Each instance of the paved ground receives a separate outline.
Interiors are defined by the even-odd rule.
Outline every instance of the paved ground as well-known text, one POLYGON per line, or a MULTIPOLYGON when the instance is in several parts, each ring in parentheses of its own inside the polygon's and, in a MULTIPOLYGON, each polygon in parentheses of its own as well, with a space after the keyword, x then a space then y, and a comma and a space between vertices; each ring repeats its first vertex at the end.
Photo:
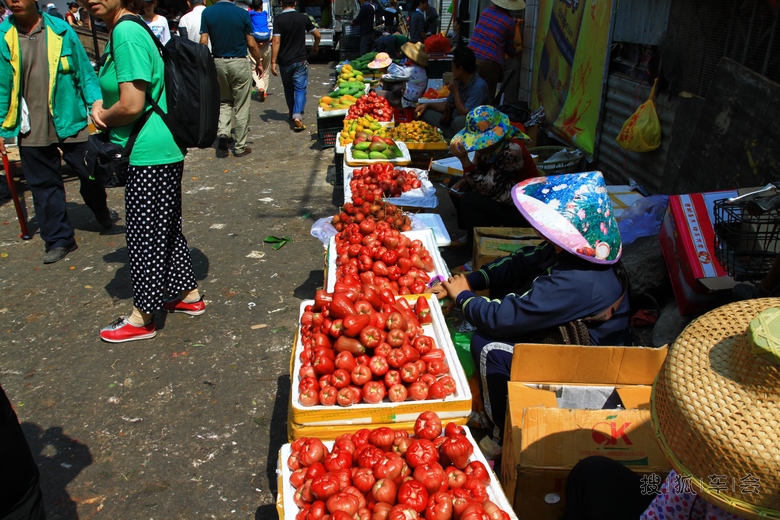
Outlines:
POLYGON ((254 153, 242 158, 215 159, 213 150, 195 150, 187 156, 183 183, 185 231, 208 308, 202 317, 157 314, 158 336, 152 340, 112 346, 99 340, 98 329, 132 308, 124 231, 123 190, 110 190, 109 203, 121 216, 114 229, 103 232, 78 196, 78 184, 71 176, 66 180, 71 221, 76 225, 79 249, 60 262, 46 267, 29 191, 24 193, 34 239, 22 242, 11 202, 0 207, 0 381, 16 409, 41 469, 46 506, 50 519, 145 518, 275 518, 276 468, 277 451, 286 440, 287 410, 290 390, 289 361, 300 304, 323 285, 323 247, 308 232, 315 219, 334 214, 337 195, 328 180, 328 167, 333 161, 333 149, 324 150, 316 143, 316 95, 324 95, 332 66, 321 64, 311 66, 305 133, 290 131, 280 81, 272 77, 271 95, 264 104, 253 100, 249 141, 254 153), (293 241, 277 251, 262 243, 266 235, 290 235, 293 241))

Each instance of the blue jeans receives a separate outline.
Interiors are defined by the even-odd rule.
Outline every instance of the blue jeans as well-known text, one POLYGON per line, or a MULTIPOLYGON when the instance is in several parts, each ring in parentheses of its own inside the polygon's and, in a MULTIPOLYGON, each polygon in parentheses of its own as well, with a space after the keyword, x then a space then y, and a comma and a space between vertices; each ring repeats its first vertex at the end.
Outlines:
POLYGON ((280 75, 283 85, 285 97, 289 112, 293 120, 297 119, 302 120, 302 116, 305 108, 306 98, 306 91, 308 80, 308 63, 304 61, 280 67, 280 75))

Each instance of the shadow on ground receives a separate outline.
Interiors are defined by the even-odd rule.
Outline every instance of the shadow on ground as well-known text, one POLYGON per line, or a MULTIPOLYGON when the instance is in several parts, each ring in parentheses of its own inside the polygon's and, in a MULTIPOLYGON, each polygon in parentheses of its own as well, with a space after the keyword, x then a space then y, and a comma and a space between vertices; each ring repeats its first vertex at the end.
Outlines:
POLYGON ((69 495, 67 487, 83 469, 92 464, 93 458, 88 446, 66 435, 61 427, 51 427, 45 430, 37 424, 24 422, 21 426, 41 474, 41 488, 45 498, 45 504, 49 519, 75 520, 79 518, 76 502, 69 495))

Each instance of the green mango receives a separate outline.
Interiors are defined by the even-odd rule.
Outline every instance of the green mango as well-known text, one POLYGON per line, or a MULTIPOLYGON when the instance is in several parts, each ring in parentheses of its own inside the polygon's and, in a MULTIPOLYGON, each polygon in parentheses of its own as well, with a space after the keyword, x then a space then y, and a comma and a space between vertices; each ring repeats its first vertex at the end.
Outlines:
POLYGON ((361 151, 365 151, 369 149, 371 142, 369 141, 364 141, 353 145, 353 150, 361 151))
POLYGON ((365 95, 365 91, 363 89, 353 96, 357 99, 358 99, 365 95))
POLYGON ((328 94, 328 97, 335 98, 339 97, 344 94, 344 93, 341 88, 340 88, 328 94))
POLYGON ((398 158, 403 157, 403 153, 397 145, 392 145, 387 148, 387 152, 388 154, 392 154, 392 157, 396 157, 398 158))
POLYGON ((373 152, 384 152, 387 148, 387 147, 386 143, 382 142, 374 142, 369 145, 369 150, 373 152))
POLYGON ((367 159, 369 158, 369 154, 365 151, 357 150, 353 148, 352 153, 354 159, 367 159))
POLYGON ((383 153, 378 151, 371 151, 368 155, 370 159, 388 160, 388 156, 383 153))

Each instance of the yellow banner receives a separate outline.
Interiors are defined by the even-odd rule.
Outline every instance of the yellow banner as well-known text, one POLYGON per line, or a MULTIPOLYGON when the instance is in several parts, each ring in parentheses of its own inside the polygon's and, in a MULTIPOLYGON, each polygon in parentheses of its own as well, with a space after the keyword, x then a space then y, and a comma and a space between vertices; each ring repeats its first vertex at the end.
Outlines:
POLYGON ((545 108, 545 126, 561 139, 580 149, 589 156, 593 156, 600 107, 605 61, 608 50, 609 27, 613 4, 613 0, 540 0, 534 60, 534 72, 531 105, 535 107, 541 106, 545 108))

